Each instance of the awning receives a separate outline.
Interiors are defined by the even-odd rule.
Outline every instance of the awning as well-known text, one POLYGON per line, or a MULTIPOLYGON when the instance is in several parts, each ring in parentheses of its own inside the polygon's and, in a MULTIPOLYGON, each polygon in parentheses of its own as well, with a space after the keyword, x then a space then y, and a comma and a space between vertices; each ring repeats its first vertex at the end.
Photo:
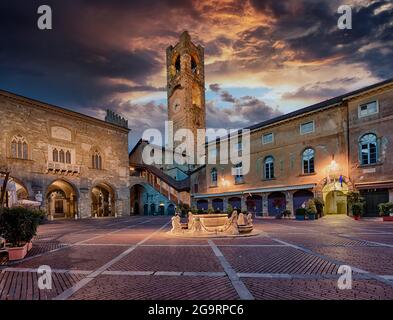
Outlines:
POLYGON ((358 190, 373 189, 393 189, 393 181, 388 181, 384 182, 368 183, 355 183, 355 185, 358 190))
POLYGON ((218 197, 231 196, 247 194, 263 193, 267 193, 285 191, 292 191, 296 190, 313 189, 315 186, 315 184, 307 184, 305 185, 299 185, 285 186, 279 187, 261 188, 255 189, 241 190, 232 192, 228 192, 212 194, 192 194, 192 197, 196 199, 203 198, 218 197))

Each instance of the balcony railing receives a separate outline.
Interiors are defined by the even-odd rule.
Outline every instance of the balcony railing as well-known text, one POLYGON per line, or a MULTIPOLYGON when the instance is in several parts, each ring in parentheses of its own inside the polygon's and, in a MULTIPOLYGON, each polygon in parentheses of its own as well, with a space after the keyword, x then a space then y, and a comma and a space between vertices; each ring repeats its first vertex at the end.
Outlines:
POLYGON ((48 162, 47 165, 48 172, 51 171, 51 172, 60 173, 64 173, 79 174, 80 172, 80 168, 82 168, 78 165, 70 164, 55 162, 48 162))

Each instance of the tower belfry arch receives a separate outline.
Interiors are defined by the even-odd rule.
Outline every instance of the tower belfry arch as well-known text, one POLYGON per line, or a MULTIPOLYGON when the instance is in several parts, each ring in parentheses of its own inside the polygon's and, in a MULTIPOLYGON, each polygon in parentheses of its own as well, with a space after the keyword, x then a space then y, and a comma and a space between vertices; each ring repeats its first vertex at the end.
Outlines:
MULTIPOLYGON (((204 48, 200 45, 196 45, 191 41, 191 37, 186 30, 181 35, 178 43, 174 46, 167 47, 167 82, 168 120, 173 122, 173 132, 169 133, 169 137, 172 137, 174 133, 181 129, 189 129, 194 138, 188 141, 188 150, 193 150, 194 154, 196 153, 197 145, 205 142, 203 137, 198 137, 197 133, 198 129, 205 129, 205 88, 204 65, 204 48)), ((175 141, 173 147, 176 148, 181 142, 175 141)))

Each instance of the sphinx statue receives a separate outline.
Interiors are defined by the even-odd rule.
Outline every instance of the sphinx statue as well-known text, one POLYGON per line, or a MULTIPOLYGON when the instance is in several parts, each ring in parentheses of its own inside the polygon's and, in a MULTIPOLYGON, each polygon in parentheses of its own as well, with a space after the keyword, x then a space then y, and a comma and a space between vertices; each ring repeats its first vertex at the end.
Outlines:
POLYGON ((252 225, 253 223, 252 214, 250 213, 249 212, 246 218, 247 222, 247 225, 252 225))

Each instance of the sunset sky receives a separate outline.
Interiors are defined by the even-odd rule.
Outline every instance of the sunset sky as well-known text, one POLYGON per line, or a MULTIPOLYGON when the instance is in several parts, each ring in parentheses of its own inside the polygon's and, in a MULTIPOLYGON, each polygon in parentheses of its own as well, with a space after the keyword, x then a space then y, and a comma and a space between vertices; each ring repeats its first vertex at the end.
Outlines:
POLYGON ((165 51, 167 46, 176 44, 181 31, 188 30, 194 43, 205 46, 207 127, 241 128, 393 76, 393 1, 331 0, 318 1, 306 0, 195 1, 185 0, 166 1, 84 0, 52 1, 0 0, 0 88, 104 119, 106 108, 111 108, 128 118, 130 127, 130 149, 141 136, 144 129, 151 127, 162 128, 166 116, 166 92, 165 51), (36 25, 38 18, 37 7, 43 4, 50 5, 53 11, 53 30, 39 31, 36 25), (337 28, 339 4, 350 4, 353 9, 353 30, 341 30, 337 28))

